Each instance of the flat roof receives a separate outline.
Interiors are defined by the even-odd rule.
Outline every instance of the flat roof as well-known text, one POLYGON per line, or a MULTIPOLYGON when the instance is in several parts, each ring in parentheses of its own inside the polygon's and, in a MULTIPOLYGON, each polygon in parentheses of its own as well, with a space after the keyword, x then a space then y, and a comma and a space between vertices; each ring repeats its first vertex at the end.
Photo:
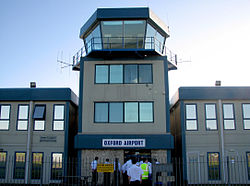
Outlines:
POLYGON ((0 101, 70 101, 77 105, 78 105, 78 98, 74 92, 69 88, 0 88, 0 101))
POLYGON ((216 86, 214 87, 180 87, 173 97, 172 96, 171 103, 172 105, 176 104, 179 100, 220 100, 218 99, 225 100, 250 100, 250 87, 246 86, 232 86, 228 87, 224 86, 216 86))
POLYGON ((128 8, 98 8, 94 13, 81 28, 79 37, 82 38, 98 21, 107 20, 126 20, 145 19, 149 19, 150 21, 164 36, 169 37, 169 30, 165 23, 158 18, 148 7, 132 7, 128 8))

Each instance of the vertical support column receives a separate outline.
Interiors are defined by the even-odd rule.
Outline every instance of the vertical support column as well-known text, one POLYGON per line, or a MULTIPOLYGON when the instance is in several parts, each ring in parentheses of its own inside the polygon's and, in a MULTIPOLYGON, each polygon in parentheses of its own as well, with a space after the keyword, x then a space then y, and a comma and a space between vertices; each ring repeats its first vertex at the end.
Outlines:
POLYGON ((27 141, 26 148, 26 154, 25 171, 25 184, 28 184, 30 181, 30 170, 31 162, 31 158, 32 146, 31 148, 32 141, 33 121, 32 117, 33 105, 33 101, 30 101, 29 106, 29 112, 28 129, 27 141))
POLYGON ((224 138, 224 134, 223 119, 222 104, 221 100, 218 100, 219 114, 219 120, 220 126, 219 124, 220 128, 219 131, 220 137, 221 153, 222 167, 223 179, 222 179, 224 184, 225 182, 226 184, 226 175, 225 170, 226 172, 225 161, 226 161, 225 156, 225 151, 224 147, 225 149, 224 138))

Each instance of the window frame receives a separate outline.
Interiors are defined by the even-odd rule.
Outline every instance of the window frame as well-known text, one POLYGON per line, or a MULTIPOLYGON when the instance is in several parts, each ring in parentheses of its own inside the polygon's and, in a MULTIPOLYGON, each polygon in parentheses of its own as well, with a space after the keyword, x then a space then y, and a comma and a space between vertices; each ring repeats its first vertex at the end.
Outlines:
POLYGON ((94 114, 93 123, 99 124, 103 123, 108 124, 127 124, 144 123, 154 123, 154 101, 118 101, 120 102, 116 101, 106 102, 102 102, 96 101, 98 102, 94 102, 94 114), (123 121, 121 122, 110 122, 110 103, 122 103, 123 105, 123 121), (138 105, 137 113, 138 117, 138 121, 136 122, 125 122, 125 103, 137 103, 138 105), (108 110, 107 115, 108 115, 107 120, 108 118, 107 122, 96 122, 95 118, 96 108, 96 104, 98 104, 99 103, 106 103, 108 105, 107 112, 108 110), (152 121, 146 122, 148 121, 140 121, 140 104, 142 103, 151 103, 152 105, 152 121))
POLYGON ((221 163, 220 156, 220 152, 207 152, 207 164, 208 178, 209 181, 216 181, 221 180, 221 169, 220 171, 221 167, 220 169, 221 163), (218 168, 215 169, 216 168, 210 168, 209 163, 210 163, 209 160, 209 154, 218 154, 218 158, 219 162, 217 163, 219 163, 218 168), (210 179, 210 177, 209 173, 211 169, 213 170, 217 170, 218 169, 218 174, 219 172, 218 176, 219 175, 218 179, 210 179))
POLYGON ((197 104, 195 103, 186 103, 184 107, 185 109, 185 113, 184 111, 185 117, 185 127, 186 131, 198 131, 199 130, 198 123, 198 117, 197 108, 197 104), (187 116, 187 106, 190 105, 194 105, 195 107, 195 119, 188 119, 187 116), (196 129, 188 129, 187 126, 187 121, 196 121, 196 129))
POLYGON ((8 152, 6 151, 0 151, 0 153, 5 153, 5 159, 4 166, 1 167, 0 165, 0 169, 4 169, 4 175, 2 178, 0 174, 0 180, 3 179, 7 178, 6 177, 7 172, 6 169, 7 171, 6 167, 7 169, 7 164, 8 152))
POLYGON ((29 116, 30 108, 29 104, 18 104, 17 120, 16 123, 16 131, 27 131, 29 126, 29 116), (27 113, 28 111, 27 115, 27 119, 19 119, 20 107, 21 106, 28 106, 28 110, 27 113), (19 123, 19 121, 27 121, 27 129, 18 129, 19 123))
POLYGON ((44 160, 43 162, 44 157, 44 153, 42 152, 32 152, 31 165, 31 174, 30 172, 31 175, 30 176, 31 180, 37 180, 41 179, 41 173, 43 176, 43 166, 44 160), (39 173, 39 178, 34 178, 32 177, 33 173, 32 175, 33 171, 33 167, 34 169, 33 164, 33 157, 34 159, 33 154, 42 154, 42 164, 40 168, 39 167, 40 171, 39 169, 40 175, 39 173))
POLYGON ((53 114, 52 127, 52 131, 64 131, 65 129, 65 125, 66 111, 66 105, 64 104, 53 104, 53 114), (55 119, 55 107, 58 106, 63 106, 64 110, 63 111, 63 119, 55 119), (63 129, 61 130, 62 129, 58 130, 55 130, 54 127, 55 124, 53 123, 56 121, 63 121, 63 129))
POLYGON ((24 180, 25 178, 26 171, 25 173, 26 167, 26 157, 27 155, 25 151, 15 151, 14 154, 14 159, 15 157, 14 161, 13 174, 13 179, 24 180), (22 168, 24 172, 24 177, 22 178, 16 178, 16 159, 17 153, 24 153, 25 154, 24 159, 25 160, 24 163, 24 168, 22 168))
POLYGON ((244 109, 243 105, 250 105, 250 103, 242 103, 242 118, 243 126, 243 130, 249 130, 250 130, 250 128, 248 129, 245 127, 245 121, 249 121, 250 123, 250 116, 249 118, 245 118, 244 115, 244 109))
POLYGON ((226 130, 230 130, 228 131, 232 130, 236 130, 236 126, 235 113, 234 103, 223 103, 222 105, 223 119, 223 129, 226 130), (225 118, 224 107, 224 105, 232 105, 233 117, 234 118, 225 118), (232 129, 226 129, 225 126, 225 121, 232 121, 230 120, 234 121, 234 128, 232 129))
POLYGON ((206 103, 204 104, 205 118, 205 126, 207 131, 217 131, 218 129, 217 113, 217 107, 216 103, 206 103), (214 108, 215 114, 215 118, 207 118, 207 113, 206 106, 209 105, 214 105, 215 107, 214 108), (210 120, 214 121, 215 119, 216 125, 216 129, 209 129, 207 126, 207 121, 211 121, 210 120))
POLYGON ((9 114, 8 119, 3 119, 0 117, 0 121, 8 121, 8 129, 0 129, 0 131, 9 131, 10 129, 10 124, 11 110, 11 104, 0 104, 0 116, 1 116, 2 105, 3 106, 9 106, 9 114))
POLYGON ((94 83, 95 84, 153 84, 153 64, 151 63, 133 64, 135 63, 123 64, 119 64, 115 63, 117 64, 95 64, 94 83), (128 65, 136 65, 137 78, 137 82, 135 83, 125 83, 125 66, 128 65), (122 66, 122 82, 120 83, 114 83, 110 82, 111 73, 110 66, 114 66, 112 65, 118 65, 122 66), (100 83, 96 82, 97 72, 96 73, 97 66, 108 66, 107 83, 100 83), (139 77, 140 79, 140 67, 138 66, 142 65, 141 66, 145 65, 149 65, 151 68, 151 72, 150 74, 151 78, 151 82, 145 82, 141 83, 139 77))
POLYGON ((46 104, 37 104, 34 106, 33 117, 32 115, 33 121, 33 130, 36 131, 45 131, 46 121, 46 104), (44 108, 44 117, 41 119, 37 118, 39 119, 34 118, 35 108, 38 106, 39 107, 43 106, 44 108), (41 129, 42 130, 35 129, 36 123, 36 121, 43 121, 44 122, 43 126, 43 130, 41 129))
POLYGON ((53 174, 51 173, 53 173, 53 169, 58 170, 62 169, 61 170, 62 174, 63 177, 64 171, 64 162, 63 164, 64 160, 64 153, 62 152, 51 152, 51 163, 50 176, 50 180, 54 180, 55 181, 60 180, 62 179, 58 177, 57 179, 53 178, 53 174), (54 164, 53 159, 53 154, 61 154, 62 156, 62 160, 61 161, 62 167, 60 168, 53 168, 53 162, 54 164))

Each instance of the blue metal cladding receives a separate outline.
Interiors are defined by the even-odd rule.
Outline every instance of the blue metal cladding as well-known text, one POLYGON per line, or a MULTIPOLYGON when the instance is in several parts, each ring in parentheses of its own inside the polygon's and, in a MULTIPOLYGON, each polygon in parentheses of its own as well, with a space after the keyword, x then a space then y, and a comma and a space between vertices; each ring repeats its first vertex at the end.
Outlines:
POLYGON ((1 88, 0 91, 0 100, 3 101, 52 101, 70 101, 77 105, 78 105, 78 97, 72 92, 70 88, 1 88))
MULTIPOLYGON (((99 135, 79 134, 75 137, 75 148, 78 149, 106 149, 108 148, 106 147, 102 147, 102 139, 145 139, 146 141, 146 146, 144 147, 136 147, 136 149, 140 148, 141 149, 173 149, 174 147, 174 141, 173 136, 169 134, 149 135, 122 135, 115 134, 113 135, 104 135, 106 134, 99 135)), ((123 150, 124 149, 134 149, 131 147, 122 147, 123 150)), ((107 149, 120 149, 121 149, 121 148, 111 147, 107 149)))
POLYGON ((179 98, 177 99, 184 100, 189 100, 193 99, 198 100, 207 99, 205 100, 212 99, 250 99, 250 87, 180 87, 179 90, 179 98))

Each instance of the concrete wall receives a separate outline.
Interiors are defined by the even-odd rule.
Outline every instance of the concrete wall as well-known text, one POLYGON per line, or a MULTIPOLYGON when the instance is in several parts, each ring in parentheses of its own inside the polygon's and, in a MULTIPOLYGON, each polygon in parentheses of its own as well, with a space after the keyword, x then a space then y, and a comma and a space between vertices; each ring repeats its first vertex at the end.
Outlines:
POLYGON ((82 130, 84 134, 104 134, 102 133, 109 134, 162 134, 166 133, 165 98, 164 72, 164 68, 163 61, 155 60, 137 60, 117 61, 113 60, 111 61, 105 60, 107 61, 84 61, 84 74, 83 99, 83 103, 82 118, 83 116, 82 130), (154 123, 116 123, 109 124, 107 123, 104 124, 100 123, 94 123, 94 101, 101 101, 105 102, 116 101, 154 101, 154 123), (152 64, 153 74, 153 84, 94 84, 95 72, 95 64, 141 64, 152 64))

